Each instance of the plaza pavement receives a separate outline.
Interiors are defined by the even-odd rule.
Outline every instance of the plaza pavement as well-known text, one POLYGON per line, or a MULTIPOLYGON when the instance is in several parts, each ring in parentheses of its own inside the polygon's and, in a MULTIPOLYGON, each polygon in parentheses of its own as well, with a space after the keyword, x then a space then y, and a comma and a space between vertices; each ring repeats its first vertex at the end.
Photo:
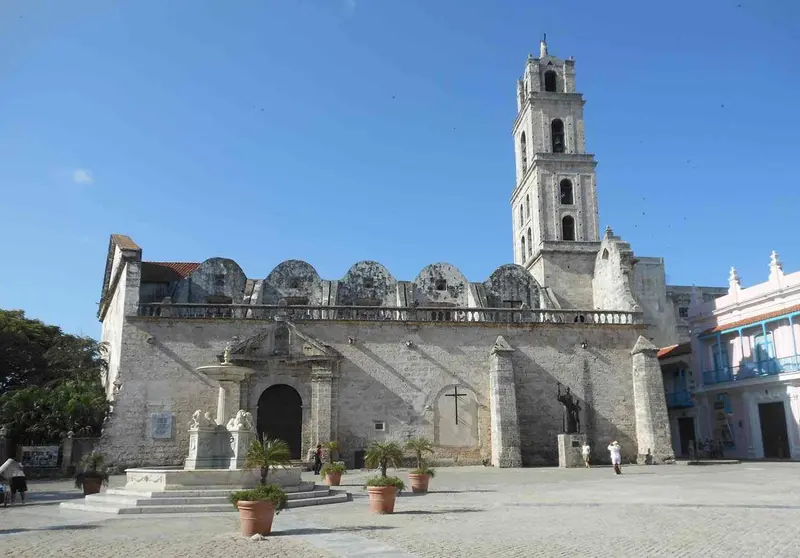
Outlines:
MULTIPOLYGON (((440 468, 431 485, 432 493, 422 496, 405 495, 398 498, 394 515, 376 516, 369 513, 366 492, 360 489, 367 474, 353 471, 342 479, 355 498, 349 503, 287 510, 275 518, 273 537, 255 543, 239 536, 237 513, 212 515, 106 516, 58 509, 57 502, 80 495, 66 482, 30 482, 30 504, 0 510, 0 555, 23 557, 142 557, 155 558, 201 556, 342 557, 377 556, 384 558, 501 556, 505 558, 545 556, 760 556, 800 556, 800 463, 756 463, 733 465, 625 467, 623 476, 615 477, 608 468, 566 470, 550 468, 504 470, 479 467, 440 468)), ((112 486, 122 485, 124 477, 113 477, 112 486)))

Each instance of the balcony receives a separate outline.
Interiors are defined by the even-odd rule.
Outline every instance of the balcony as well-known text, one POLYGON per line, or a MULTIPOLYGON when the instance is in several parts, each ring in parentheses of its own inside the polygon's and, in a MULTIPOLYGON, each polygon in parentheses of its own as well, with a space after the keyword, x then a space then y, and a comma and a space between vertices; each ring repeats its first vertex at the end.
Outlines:
POLYGON ((388 321, 411 322, 452 322, 482 324, 489 323, 547 323, 583 325, 605 325, 642 324, 642 316, 640 312, 589 310, 533 309, 430 307, 308 306, 282 306, 260 305, 149 303, 138 305, 138 316, 146 318, 173 319, 208 319, 273 320, 277 318, 301 321, 388 321))
POLYGON ((800 356, 794 355, 781 358, 773 358, 756 362, 746 362, 734 367, 726 367, 721 369, 708 371, 703 371, 703 381, 704 385, 711 385, 723 383, 740 381, 748 379, 768 377, 789 372, 800 372, 800 356))
POLYGON ((668 409, 671 408, 684 408, 693 407, 694 403, 690 391, 685 390, 670 393, 666 393, 666 400, 668 409))

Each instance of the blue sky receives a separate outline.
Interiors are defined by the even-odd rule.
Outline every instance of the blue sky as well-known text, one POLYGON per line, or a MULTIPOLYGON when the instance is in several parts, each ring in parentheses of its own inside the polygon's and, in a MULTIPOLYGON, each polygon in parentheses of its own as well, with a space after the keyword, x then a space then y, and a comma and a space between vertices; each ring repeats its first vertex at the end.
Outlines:
POLYGON ((800 3, 789 0, 716 0, 659 2, 407 0, 69 1, 4 0, 0 5, 0 308, 18 308, 71 332, 100 335, 95 315, 110 233, 126 233, 142 246, 145 260, 198 261, 218 255, 235 259, 250 277, 265 277, 280 261, 294 257, 310 262, 324 278, 337 279, 357 260, 378 259, 398 278, 410 280, 427 264, 444 260, 460 268, 471 281, 484 280, 496 267, 513 259, 509 198, 515 183, 511 125, 516 114, 515 81, 545 31, 552 55, 576 58, 577 87, 586 97, 587 149, 597 155, 601 231, 608 223, 642 256, 664 256, 671 283, 726 285, 728 268, 735 264, 745 285, 767 280, 770 250, 779 250, 787 272, 800 269, 797 229, 800 176, 795 168, 800 124, 800 3))

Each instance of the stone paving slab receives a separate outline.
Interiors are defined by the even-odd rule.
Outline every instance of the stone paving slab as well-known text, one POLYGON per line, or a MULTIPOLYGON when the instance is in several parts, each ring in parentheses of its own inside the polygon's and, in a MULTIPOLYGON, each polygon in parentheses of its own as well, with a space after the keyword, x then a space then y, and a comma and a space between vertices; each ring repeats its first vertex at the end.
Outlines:
POLYGON ((334 515, 306 509, 298 516, 331 528, 359 527, 361 536, 372 538, 421 557, 500 556, 507 558, 538 556, 760 556, 800 556, 800 467, 796 464, 764 464, 751 466, 701 467, 659 466, 625 466, 623 476, 614 476, 609 468, 567 470, 545 469, 440 468, 431 485, 433 492, 424 496, 404 496, 398 499, 394 515, 370 516, 366 496, 356 488, 365 478, 360 472, 346 476, 346 483, 354 495, 354 503, 338 507, 334 515))
POLYGON ((747 463, 722 467, 627 466, 622 476, 614 476, 609 468, 565 470, 556 468, 500 470, 491 468, 440 468, 428 495, 399 497, 394 515, 370 515, 366 492, 360 489, 367 475, 353 471, 344 478, 344 488, 353 492, 353 501, 336 505, 288 510, 275 518, 273 537, 255 543, 240 536, 236 514, 120 517, 59 510, 57 503, 65 498, 81 496, 67 483, 30 482, 31 504, 0 510, 0 554, 35 558, 76 556, 97 557, 269 556, 297 558, 379 556, 387 558, 434 558, 500 556, 507 558, 548 556, 688 556, 707 557, 756 556, 760 558, 800 555, 800 463, 747 463))

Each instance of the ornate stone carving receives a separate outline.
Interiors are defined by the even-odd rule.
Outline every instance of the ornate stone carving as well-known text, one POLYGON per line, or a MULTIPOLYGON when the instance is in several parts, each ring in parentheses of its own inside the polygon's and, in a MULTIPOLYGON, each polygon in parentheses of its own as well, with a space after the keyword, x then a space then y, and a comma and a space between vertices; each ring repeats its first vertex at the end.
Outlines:
POLYGON ((205 412, 205 413, 201 410, 196 410, 193 414, 192 419, 189 423, 190 430, 197 430, 198 428, 209 427, 214 427, 217 425, 215 420, 214 420, 209 412, 205 412))
POLYGON ((229 430, 255 430, 255 426, 253 422, 252 414, 243 410, 239 410, 234 418, 231 418, 225 427, 229 430))

